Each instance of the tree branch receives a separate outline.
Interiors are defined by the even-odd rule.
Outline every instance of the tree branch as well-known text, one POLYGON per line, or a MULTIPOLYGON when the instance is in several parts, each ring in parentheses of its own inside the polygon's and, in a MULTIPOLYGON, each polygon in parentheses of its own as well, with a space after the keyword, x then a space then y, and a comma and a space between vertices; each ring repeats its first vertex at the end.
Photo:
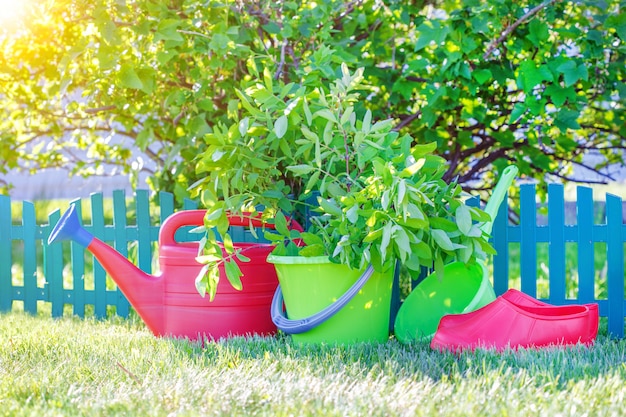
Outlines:
POLYGON ((495 41, 491 42, 483 56, 483 60, 487 60, 494 50, 519 26, 524 23, 535 15, 540 11, 558 0, 549 0, 537 6, 530 10, 526 13, 519 19, 510 26, 506 28, 502 34, 495 41))

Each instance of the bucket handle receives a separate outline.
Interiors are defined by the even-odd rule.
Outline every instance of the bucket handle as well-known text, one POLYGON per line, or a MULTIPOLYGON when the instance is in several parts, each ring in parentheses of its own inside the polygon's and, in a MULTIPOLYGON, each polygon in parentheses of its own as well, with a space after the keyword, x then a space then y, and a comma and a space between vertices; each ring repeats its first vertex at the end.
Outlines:
POLYGON ((303 333, 312 329, 326 321, 344 307, 363 287, 374 272, 374 267, 370 264, 356 282, 341 296, 331 304, 319 312, 305 318, 292 320, 287 318, 283 306, 283 295, 279 284, 276 290, 271 305, 271 317, 273 322, 279 330, 289 334, 296 334, 303 333))

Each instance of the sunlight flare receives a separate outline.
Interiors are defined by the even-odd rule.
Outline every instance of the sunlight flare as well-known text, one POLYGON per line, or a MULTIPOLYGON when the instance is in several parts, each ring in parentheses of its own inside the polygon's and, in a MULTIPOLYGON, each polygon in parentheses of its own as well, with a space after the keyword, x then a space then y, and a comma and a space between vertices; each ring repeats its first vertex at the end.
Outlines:
POLYGON ((0 0, 0 31, 15 28, 24 17, 28 6, 30 2, 27 0, 0 0))

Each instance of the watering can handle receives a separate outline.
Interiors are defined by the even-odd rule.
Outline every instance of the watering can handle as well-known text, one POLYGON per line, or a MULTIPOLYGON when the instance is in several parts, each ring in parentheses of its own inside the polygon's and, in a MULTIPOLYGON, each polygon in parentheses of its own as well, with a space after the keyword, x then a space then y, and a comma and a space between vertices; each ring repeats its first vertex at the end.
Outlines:
MULTIPOLYGON (((187 226, 200 226, 204 224, 204 217, 207 210, 182 210, 171 215, 163 222, 159 236, 159 246, 166 245, 176 245, 175 234, 180 227, 187 226)), ((252 218, 245 212, 241 216, 235 215, 229 215, 229 226, 236 226, 249 227, 250 223, 255 227, 265 227, 274 228, 274 224, 264 223, 259 219, 252 218)), ((302 227, 295 221, 287 217, 290 228, 300 231, 303 231, 302 227)))
POLYGON ((286 317, 283 307, 283 297, 280 285, 277 288, 272 300, 271 309, 271 319, 278 329, 290 334, 299 334, 310 330, 314 328, 330 318, 345 306, 363 287, 374 272, 373 266, 369 265, 359 279, 341 296, 335 301, 321 311, 311 316, 300 319, 291 320, 286 317))
POLYGON ((496 185, 485 207, 484 211, 490 215, 491 220, 483 224, 482 229, 485 233, 490 234, 499 208, 505 197, 507 192, 518 172, 518 168, 514 165, 510 165, 505 168, 500 179, 496 185))

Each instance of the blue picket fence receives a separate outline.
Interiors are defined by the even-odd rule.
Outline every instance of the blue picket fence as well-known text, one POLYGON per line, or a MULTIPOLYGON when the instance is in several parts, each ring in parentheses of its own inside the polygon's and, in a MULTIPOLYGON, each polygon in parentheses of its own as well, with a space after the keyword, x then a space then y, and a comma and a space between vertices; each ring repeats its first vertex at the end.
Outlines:
MULTIPOLYGON (((76 242, 47 245, 48 237, 61 216, 60 210, 56 210, 49 215, 47 224, 36 224, 34 203, 23 201, 21 224, 12 224, 11 199, 6 196, 0 196, 0 311, 11 311, 15 301, 22 302, 24 311, 37 314, 39 302, 50 303, 52 317, 63 316, 65 305, 71 305, 73 314, 84 317, 86 306, 92 306, 94 315, 99 318, 107 317, 110 305, 114 307, 115 313, 123 317, 128 317, 130 307, 128 301, 107 276, 102 266, 76 242), (20 259, 23 270, 19 277, 12 273, 14 253, 21 253, 20 259), (71 266, 71 283, 64 277, 64 268, 68 262, 71 266)), ((120 190, 112 194, 113 224, 105 224, 104 201, 102 194, 92 194, 90 200, 91 212, 88 216, 92 222, 84 228, 98 238, 113 245, 123 256, 128 256, 131 248, 138 267, 150 274, 155 250, 154 244, 158 239, 159 225, 174 212, 174 197, 169 193, 161 192, 158 196, 158 224, 152 224, 150 198, 147 190, 137 190, 133 200, 134 213, 129 224, 129 205, 124 192, 120 190)), ((70 203, 76 205, 79 216, 82 217, 83 205, 79 198, 70 203)), ((194 201, 186 200, 181 209, 193 209, 198 206, 194 201)))
POLYGON ((595 224, 596 212, 591 188, 577 186, 575 218, 573 223, 567 223, 565 217, 564 187, 558 183, 548 185, 547 221, 542 225, 538 225, 538 217, 535 186, 531 184, 520 185, 520 215, 519 224, 509 224, 505 206, 501 208, 494 223, 493 244, 498 253, 493 260, 494 277, 493 282, 496 294, 501 294, 509 288, 510 279, 509 268, 509 252, 512 244, 518 244, 520 252, 520 265, 521 291, 537 297, 538 248, 540 244, 548 244, 549 297, 541 297, 545 301, 558 305, 578 303, 598 303, 601 316, 608 317, 608 331, 612 336, 624 337, 625 302, 624 297, 624 244, 626 240, 622 199, 607 193, 601 223, 595 224), (595 265, 598 243, 606 259, 606 282, 598 283, 595 265), (577 265, 575 270, 566 270, 566 248, 568 244, 576 244, 575 256, 577 265), (577 297, 566 298, 566 282, 575 272, 577 276, 577 297), (595 292, 599 284, 603 293, 601 299, 595 292))
MULTIPOLYGON (((578 187, 574 221, 566 219, 564 192, 562 185, 548 185, 548 205, 539 213, 534 185, 520 185, 519 220, 516 225, 510 222, 506 205, 502 205, 493 226, 493 244, 498 253, 493 260, 493 282, 496 293, 501 295, 518 279, 522 291, 556 305, 595 302, 599 304, 601 316, 608 317, 608 330, 615 337, 623 337, 626 302, 624 295, 624 246, 626 235, 621 198, 606 194, 605 212, 597 213, 591 188, 578 187), (538 271, 540 262, 549 277, 547 297, 538 291, 538 271), (511 250, 520 250, 519 279, 512 275, 511 250), (606 277, 597 277, 596 257, 599 247, 605 261, 606 277), (575 267, 570 267, 572 252, 566 248, 574 244, 575 267), (543 259, 539 247, 547 245, 547 259, 543 259), (597 224, 594 217, 602 219, 597 224), (567 291, 574 284, 574 291, 567 291)), ((0 311, 12 311, 15 302, 22 302, 24 311, 36 313, 40 303, 50 303, 53 317, 62 316, 67 306, 71 306, 72 314, 84 317, 88 305, 96 317, 107 317, 113 308, 115 314, 126 317, 130 310, 127 300, 113 284, 97 261, 87 262, 84 248, 74 242, 47 246, 47 238, 60 217, 59 209, 49 215, 47 224, 36 224, 34 204, 23 201, 21 224, 11 222, 11 200, 5 196, 0 196, 0 311), (19 277, 12 271, 15 262, 12 254, 21 251, 23 271, 19 277), (71 266, 71 283, 63 273, 68 262, 71 266), (64 254, 69 250, 69 259, 64 259, 64 254)), ((123 191, 113 192, 113 224, 105 224, 102 194, 91 195, 91 223, 84 227, 96 237, 111 244, 123 255, 128 256, 132 247, 134 261, 145 272, 151 273, 159 226, 175 210, 173 195, 161 192, 158 196, 158 220, 152 225, 150 200, 147 190, 138 190, 133 198, 134 215, 129 223, 128 201, 123 191)), ((197 204, 187 200, 181 209, 195 209, 197 204)), ((75 200, 76 207, 82 210, 81 200, 75 200)))

